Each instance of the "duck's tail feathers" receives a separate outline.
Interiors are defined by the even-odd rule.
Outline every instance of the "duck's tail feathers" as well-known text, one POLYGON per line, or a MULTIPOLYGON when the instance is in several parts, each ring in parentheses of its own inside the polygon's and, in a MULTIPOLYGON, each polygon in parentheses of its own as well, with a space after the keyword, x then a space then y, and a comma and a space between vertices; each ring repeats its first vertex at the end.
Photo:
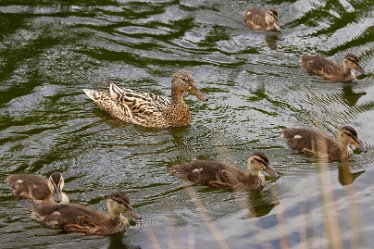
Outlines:
POLYGON ((97 93, 97 91, 88 89, 83 89, 83 90, 88 97, 94 101, 96 101, 98 96, 97 93))
POLYGON ((126 95, 125 94, 124 90, 119 87, 115 84, 114 83, 110 83, 109 87, 109 91, 112 98, 112 99, 120 101, 124 99, 122 98, 126 95))

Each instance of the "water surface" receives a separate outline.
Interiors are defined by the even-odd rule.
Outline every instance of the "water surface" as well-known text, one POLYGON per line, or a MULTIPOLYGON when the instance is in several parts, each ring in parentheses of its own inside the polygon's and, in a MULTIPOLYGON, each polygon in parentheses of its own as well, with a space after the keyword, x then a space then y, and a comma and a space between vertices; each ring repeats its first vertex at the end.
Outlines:
POLYGON ((374 60, 374 9, 372 1, 215 1, 211 0, 151 1, 95 1, 1 0, 0 5, 0 187, 1 194, 0 221, 0 238, 2 248, 266 248, 372 248, 374 224, 372 187, 374 152, 373 78, 374 60), (48 229, 30 218, 27 202, 17 200, 4 182, 7 175, 15 173, 36 173, 46 176, 54 170, 62 171, 66 179, 65 188, 72 201, 105 212, 104 196, 113 191, 126 190, 133 205, 144 217, 140 222, 134 222, 126 234, 113 237, 84 236, 48 229), (83 93, 84 88, 105 89, 107 79, 132 89, 170 96, 170 79, 174 71, 184 68, 190 71, 198 85, 209 98, 209 102, 200 102, 190 96, 186 97, 193 116, 191 125, 179 129, 156 130, 125 124, 98 109, 83 93), (273 167, 282 176, 276 181, 269 182, 262 191, 237 193, 194 186, 170 174, 168 170, 171 165, 195 159, 214 159, 231 160, 244 170, 249 154, 257 149, 267 154, 273 167), (343 125, 353 125, 369 150, 366 154, 357 154, 346 164, 320 164, 316 159, 297 154, 288 148, 280 134, 283 127, 317 127, 331 136, 343 125), (322 54, 339 62, 348 51, 357 54, 368 74, 360 77, 355 83, 333 84, 307 74, 297 65, 300 54, 322 54), (248 30, 242 23, 242 12, 250 6, 275 8, 279 10, 283 32, 265 34, 248 30))

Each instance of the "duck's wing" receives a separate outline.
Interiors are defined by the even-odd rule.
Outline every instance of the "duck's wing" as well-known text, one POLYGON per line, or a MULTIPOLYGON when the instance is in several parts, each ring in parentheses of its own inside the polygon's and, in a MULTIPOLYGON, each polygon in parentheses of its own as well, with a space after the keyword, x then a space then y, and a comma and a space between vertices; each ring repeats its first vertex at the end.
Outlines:
POLYGON ((323 133, 313 130, 298 128, 287 128, 282 131, 282 132, 289 146, 293 149, 299 151, 305 151, 310 150, 308 151, 313 151, 313 148, 316 147, 316 141, 323 139, 325 141, 326 137, 323 133))
POLYGON ((241 182, 246 182, 248 177, 248 175, 236 166, 230 162, 225 162, 225 164, 224 168, 221 172, 221 175, 222 181, 229 183, 234 186, 241 182))
POLYGON ((129 89, 119 87, 113 83, 110 83, 109 89, 111 98, 121 104, 128 106, 133 112, 138 113, 144 113, 146 116, 148 111, 148 115, 154 112, 161 112, 165 110, 170 104, 169 100, 161 96, 150 93, 140 93, 133 91, 129 89))
POLYGON ((7 181, 11 186, 13 190, 13 194, 19 198, 25 199, 36 200, 42 200, 47 199, 50 195, 50 191, 47 184, 47 180, 41 176, 29 174, 20 174, 16 175, 12 175, 7 178, 7 181))
POLYGON ((119 88, 115 83, 110 83, 109 92, 107 92, 84 89, 84 92, 102 109, 125 122, 147 126, 159 126, 159 122, 163 121, 163 116, 165 109, 169 106, 170 102, 168 99, 151 93, 138 93, 128 89, 119 88))
POLYGON ((209 185, 209 182, 216 181, 222 181, 220 176, 222 170, 225 165, 220 162, 216 161, 198 160, 194 160, 184 164, 174 165, 171 170, 174 174, 187 179, 193 182, 200 184, 209 185))
POLYGON ((322 158, 332 154, 339 154, 339 148, 337 143, 321 132, 313 130, 296 128, 292 128, 288 129, 284 129, 283 134, 286 139, 289 146, 293 149, 301 152, 307 155, 313 156, 317 156, 322 158))
POLYGON ((266 26, 265 19, 265 12, 262 10, 256 8, 252 8, 245 11, 244 20, 247 26, 254 29, 262 29, 266 26))
POLYGON ((336 76, 341 74, 341 66, 339 65, 335 62, 331 60, 325 58, 321 56, 315 56, 306 55, 302 56, 300 61, 303 66, 306 70, 307 72, 324 78, 330 80, 335 80, 336 76))
POLYGON ((208 186, 212 188, 227 188, 231 189, 234 188, 234 185, 230 184, 231 183, 227 183, 217 180, 213 180, 215 181, 211 181, 207 183, 208 186))
POLYGON ((98 227, 104 222, 106 217, 104 215, 80 205, 74 204, 50 204, 44 205, 35 205, 33 208, 33 217, 47 225, 52 228, 58 228, 73 232, 81 232, 86 233, 90 232, 94 230, 98 227))

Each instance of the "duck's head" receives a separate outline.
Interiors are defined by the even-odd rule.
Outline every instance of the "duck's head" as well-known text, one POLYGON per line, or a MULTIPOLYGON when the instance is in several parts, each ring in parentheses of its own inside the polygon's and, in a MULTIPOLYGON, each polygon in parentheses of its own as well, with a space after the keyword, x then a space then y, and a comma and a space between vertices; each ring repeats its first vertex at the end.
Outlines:
POLYGON ((270 9, 269 11, 268 9, 265 15, 265 21, 268 26, 273 26, 275 30, 280 30, 279 22, 278 18, 278 14, 277 10, 273 9, 270 9))
POLYGON ((59 172, 53 172, 50 176, 48 180, 48 186, 53 196, 53 198, 56 203, 60 203, 62 200, 62 190, 64 187, 64 179, 61 173, 59 172))
POLYGON ((269 160, 265 154, 261 152, 254 152, 248 160, 248 169, 251 173, 256 175, 260 174, 260 172, 264 171, 271 176, 275 178, 279 177, 278 176, 276 172, 269 166, 269 160))
POLYGON ((176 72, 175 72, 172 77, 172 89, 175 89, 188 92, 190 94, 195 96, 200 100, 205 101, 209 99, 197 88, 197 87, 191 75, 188 71, 184 70, 180 70, 176 72))
POLYGON ((141 219, 141 215, 136 212, 135 211, 130 204, 129 198, 127 196, 124 192, 114 192, 107 197, 107 206, 108 210, 112 217, 118 217, 121 213, 125 213, 131 216, 136 219, 141 219))
POLYGON ((366 149, 362 142, 358 139, 358 137, 357 133, 355 129, 349 126, 343 126, 339 131, 339 135, 338 133, 339 140, 344 146, 347 145, 347 146, 350 144, 361 150, 362 152, 366 152, 366 149))
POLYGON ((343 65, 346 70, 350 70, 352 69, 356 70, 362 74, 365 74, 365 72, 363 68, 359 65, 360 60, 359 59, 357 56, 351 53, 347 53, 349 54, 346 54, 343 60, 343 65))

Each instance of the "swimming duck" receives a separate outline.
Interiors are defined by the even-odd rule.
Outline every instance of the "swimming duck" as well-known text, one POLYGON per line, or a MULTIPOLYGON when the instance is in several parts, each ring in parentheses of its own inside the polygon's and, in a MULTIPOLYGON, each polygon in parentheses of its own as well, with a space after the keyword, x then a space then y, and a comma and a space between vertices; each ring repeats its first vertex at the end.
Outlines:
POLYGON ((352 145, 359 149, 363 152, 366 152, 366 148, 358 138, 357 133, 354 128, 348 126, 344 126, 339 130, 338 134, 338 138, 337 142, 328 137, 321 132, 313 130, 308 129, 296 128, 289 128, 284 129, 282 133, 286 139, 289 146, 293 149, 303 153, 307 155, 316 156, 326 159, 330 161, 342 161, 347 159, 353 155, 353 152, 349 145, 352 145))
POLYGON ((184 93, 187 92, 192 95, 196 96, 200 100, 207 100, 206 96, 199 91, 190 73, 184 70, 181 70, 173 74, 171 82, 171 102, 167 98, 149 93, 138 93, 128 89, 120 88, 112 82, 109 86, 109 92, 102 92, 86 89, 84 91, 99 107, 122 121, 147 127, 161 128, 176 127, 184 126, 189 124, 191 120, 191 115, 187 105, 184 100, 184 93))
POLYGON ((265 10, 257 8, 252 8, 245 11, 244 19, 245 25, 254 30, 261 31, 280 30, 280 27, 278 23, 278 13, 275 9, 265 10))
POLYGON ((248 160, 248 173, 228 163, 217 161, 195 160, 188 163, 173 166, 171 170, 174 174, 188 179, 193 182, 215 188, 226 188, 240 190, 255 190, 263 187, 265 182, 265 178, 261 171, 264 171, 273 177, 277 177, 276 172, 270 167, 268 158, 262 152, 255 152, 248 160))
POLYGON ((301 56, 300 61, 301 65, 305 68, 308 73, 322 77, 327 80, 335 82, 348 82, 355 78, 356 78, 356 74, 351 70, 354 69, 358 71, 363 74, 365 73, 363 69, 359 64, 359 58, 353 54, 349 53, 345 55, 342 65, 340 65, 333 61, 320 56, 305 55, 301 56))
POLYGON ((98 212, 81 205, 75 204, 64 204, 56 205, 58 204, 37 205, 33 207, 32 213, 32 217, 52 228, 59 229, 69 232, 79 232, 94 235, 111 235, 124 232, 129 226, 129 222, 121 213, 126 213, 139 220, 141 217, 131 206, 128 198, 126 194, 122 192, 115 192, 107 197, 106 203, 109 214, 106 214, 98 212))
POLYGON ((7 182, 11 185, 13 190, 13 194, 19 198, 23 199, 27 199, 37 201, 48 201, 58 203, 68 203, 69 200, 66 194, 62 192, 64 185, 64 179, 61 173, 57 172, 53 172, 48 179, 38 175, 30 174, 18 174, 12 175, 7 178, 7 182))

